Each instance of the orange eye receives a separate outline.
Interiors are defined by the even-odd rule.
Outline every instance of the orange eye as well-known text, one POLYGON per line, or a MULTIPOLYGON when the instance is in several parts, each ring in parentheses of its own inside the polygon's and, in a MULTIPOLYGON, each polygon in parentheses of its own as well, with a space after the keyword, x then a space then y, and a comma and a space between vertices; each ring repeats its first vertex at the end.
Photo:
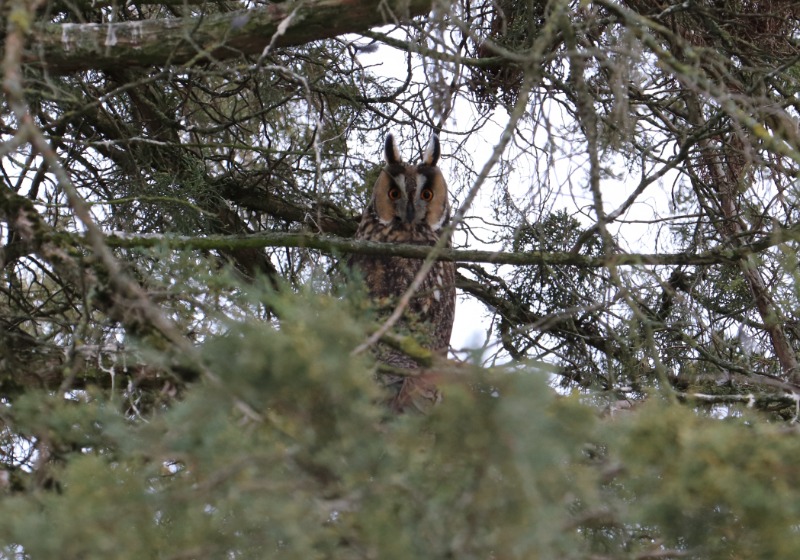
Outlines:
POLYGON ((390 200, 398 200, 401 196, 400 190, 396 188, 391 188, 393 189, 389 190, 388 195, 390 200))
POLYGON ((429 189, 425 189, 421 192, 420 196, 422 200, 426 201, 430 201, 433 199, 434 195, 433 191, 429 189))

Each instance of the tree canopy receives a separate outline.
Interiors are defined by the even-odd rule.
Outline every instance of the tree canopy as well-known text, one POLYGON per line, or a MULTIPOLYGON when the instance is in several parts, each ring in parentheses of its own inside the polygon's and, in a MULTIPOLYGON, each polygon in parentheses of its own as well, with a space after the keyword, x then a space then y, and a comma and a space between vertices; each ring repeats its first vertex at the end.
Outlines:
POLYGON ((0 558, 782 558, 797 551, 800 295, 797 251, 800 240, 800 5, 794 0, 566 0, 425 2, 418 0, 175 1, 13 0, 0 4, 3 95, 0 104, 0 268, 0 558), (410 338, 390 331, 381 339, 411 354, 443 390, 444 402, 425 415, 392 416, 382 405, 376 377, 385 373, 366 348, 383 323, 343 263, 350 252, 448 260, 458 263, 457 332, 448 361, 433 358, 410 338), (351 239, 381 164, 382 139, 391 130, 408 157, 437 132, 454 212, 451 249, 369 243, 351 239))

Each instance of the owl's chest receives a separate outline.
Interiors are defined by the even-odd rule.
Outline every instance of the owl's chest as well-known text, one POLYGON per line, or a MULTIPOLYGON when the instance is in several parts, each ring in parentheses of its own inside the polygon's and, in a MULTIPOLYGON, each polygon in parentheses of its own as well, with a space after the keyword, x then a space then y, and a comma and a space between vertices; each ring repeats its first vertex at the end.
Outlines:
POLYGON ((383 224, 376 220, 363 224, 356 236, 357 238, 368 239, 374 241, 390 243, 403 243, 427 245, 433 245, 439 240, 439 235, 435 232, 426 224, 411 224, 397 223, 383 224))
MULTIPOLYGON (((372 297, 387 303, 396 302, 409 287, 422 266, 423 260, 388 256, 382 257, 360 256, 354 260, 361 272, 372 297)), ((436 314, 437 309, 447 304, 454 291, 454 268, 452 263, 437 261, 426 276, 411 302, 410 307, 413 312, 424 315, 436 314)), ((393 227, 376 224, 374 228, 364 228, 356 237, 390 243, 407 243, 425 245, 434 245, 438 239, 438 235, 429 228, 393 227)))

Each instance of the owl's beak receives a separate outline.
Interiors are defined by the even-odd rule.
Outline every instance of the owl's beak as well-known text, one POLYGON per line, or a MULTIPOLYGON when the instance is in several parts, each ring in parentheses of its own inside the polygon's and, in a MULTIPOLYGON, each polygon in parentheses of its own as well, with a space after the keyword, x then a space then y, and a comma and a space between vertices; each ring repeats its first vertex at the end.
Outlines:
POLYGON ((413 223, 415 215, 415 208, 414 203, 410 201, 407 205, 406 214, 405 218, 406 218, 405 222, 409 224, 413 223))

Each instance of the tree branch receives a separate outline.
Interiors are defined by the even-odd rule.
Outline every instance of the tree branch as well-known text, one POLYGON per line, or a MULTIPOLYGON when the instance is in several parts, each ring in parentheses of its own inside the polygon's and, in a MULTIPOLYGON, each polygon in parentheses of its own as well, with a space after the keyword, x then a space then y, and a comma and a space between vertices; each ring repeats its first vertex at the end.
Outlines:
POLYGON ((294 46, 351 32, 365 31, 374 26, 425 14, 431 9, 431 0, 291 0, 251 9, 193 17, 165 19, 152 19, 119 23, 59 24, 42 23, 33 25, 28 47, 23 56, 23 62, 42 64, 51 72, 64 73, 93 69, 97 70, 136 66, 143 67, 192 64, 202 61, 227 59, 244 55, 260 55, 268 46, 277 47, 294 46))
POLYGON ((796 394, 784 394, 766 393, 759 392, 744 394, 722 394, 688 393, 682 392, 676 394, 677 398, 682 401, 686 401, 699 404, 703 403, 708 404, 734 404, 741 403, 745 404, 750 408, 764 409, 775 406, 782 407, 798 406, 798 398, 796 394))
MULTIPOLYGON (((445 261, 520 265, 568 265, 592 268, 611 266, 648 266, 709 265, 738 262, 741 258, 755 254, 787 241, 800 241, 800 225, 776 231, 767 239, 732 249, 728 248, 714 249, 694 254, 686 253, 622 254, 590 256, 565 252, 547 252, 541 251, 513 252, 443 249, 437 253, 436 259, 445 261)), ((353 253, 380 256, 425 259, 433 247, 416 245, 382 243, 328 236, 321 236, 304 232, 270 232, 244 235, 192 237, 180 236, 136 236, 117 233, 108 235, 105 240, 109 246, 115 248, 127 248, 166 247, 174 249, 227 250, 236 248, 299 247, 318 250, 327 253, 353 253)))

